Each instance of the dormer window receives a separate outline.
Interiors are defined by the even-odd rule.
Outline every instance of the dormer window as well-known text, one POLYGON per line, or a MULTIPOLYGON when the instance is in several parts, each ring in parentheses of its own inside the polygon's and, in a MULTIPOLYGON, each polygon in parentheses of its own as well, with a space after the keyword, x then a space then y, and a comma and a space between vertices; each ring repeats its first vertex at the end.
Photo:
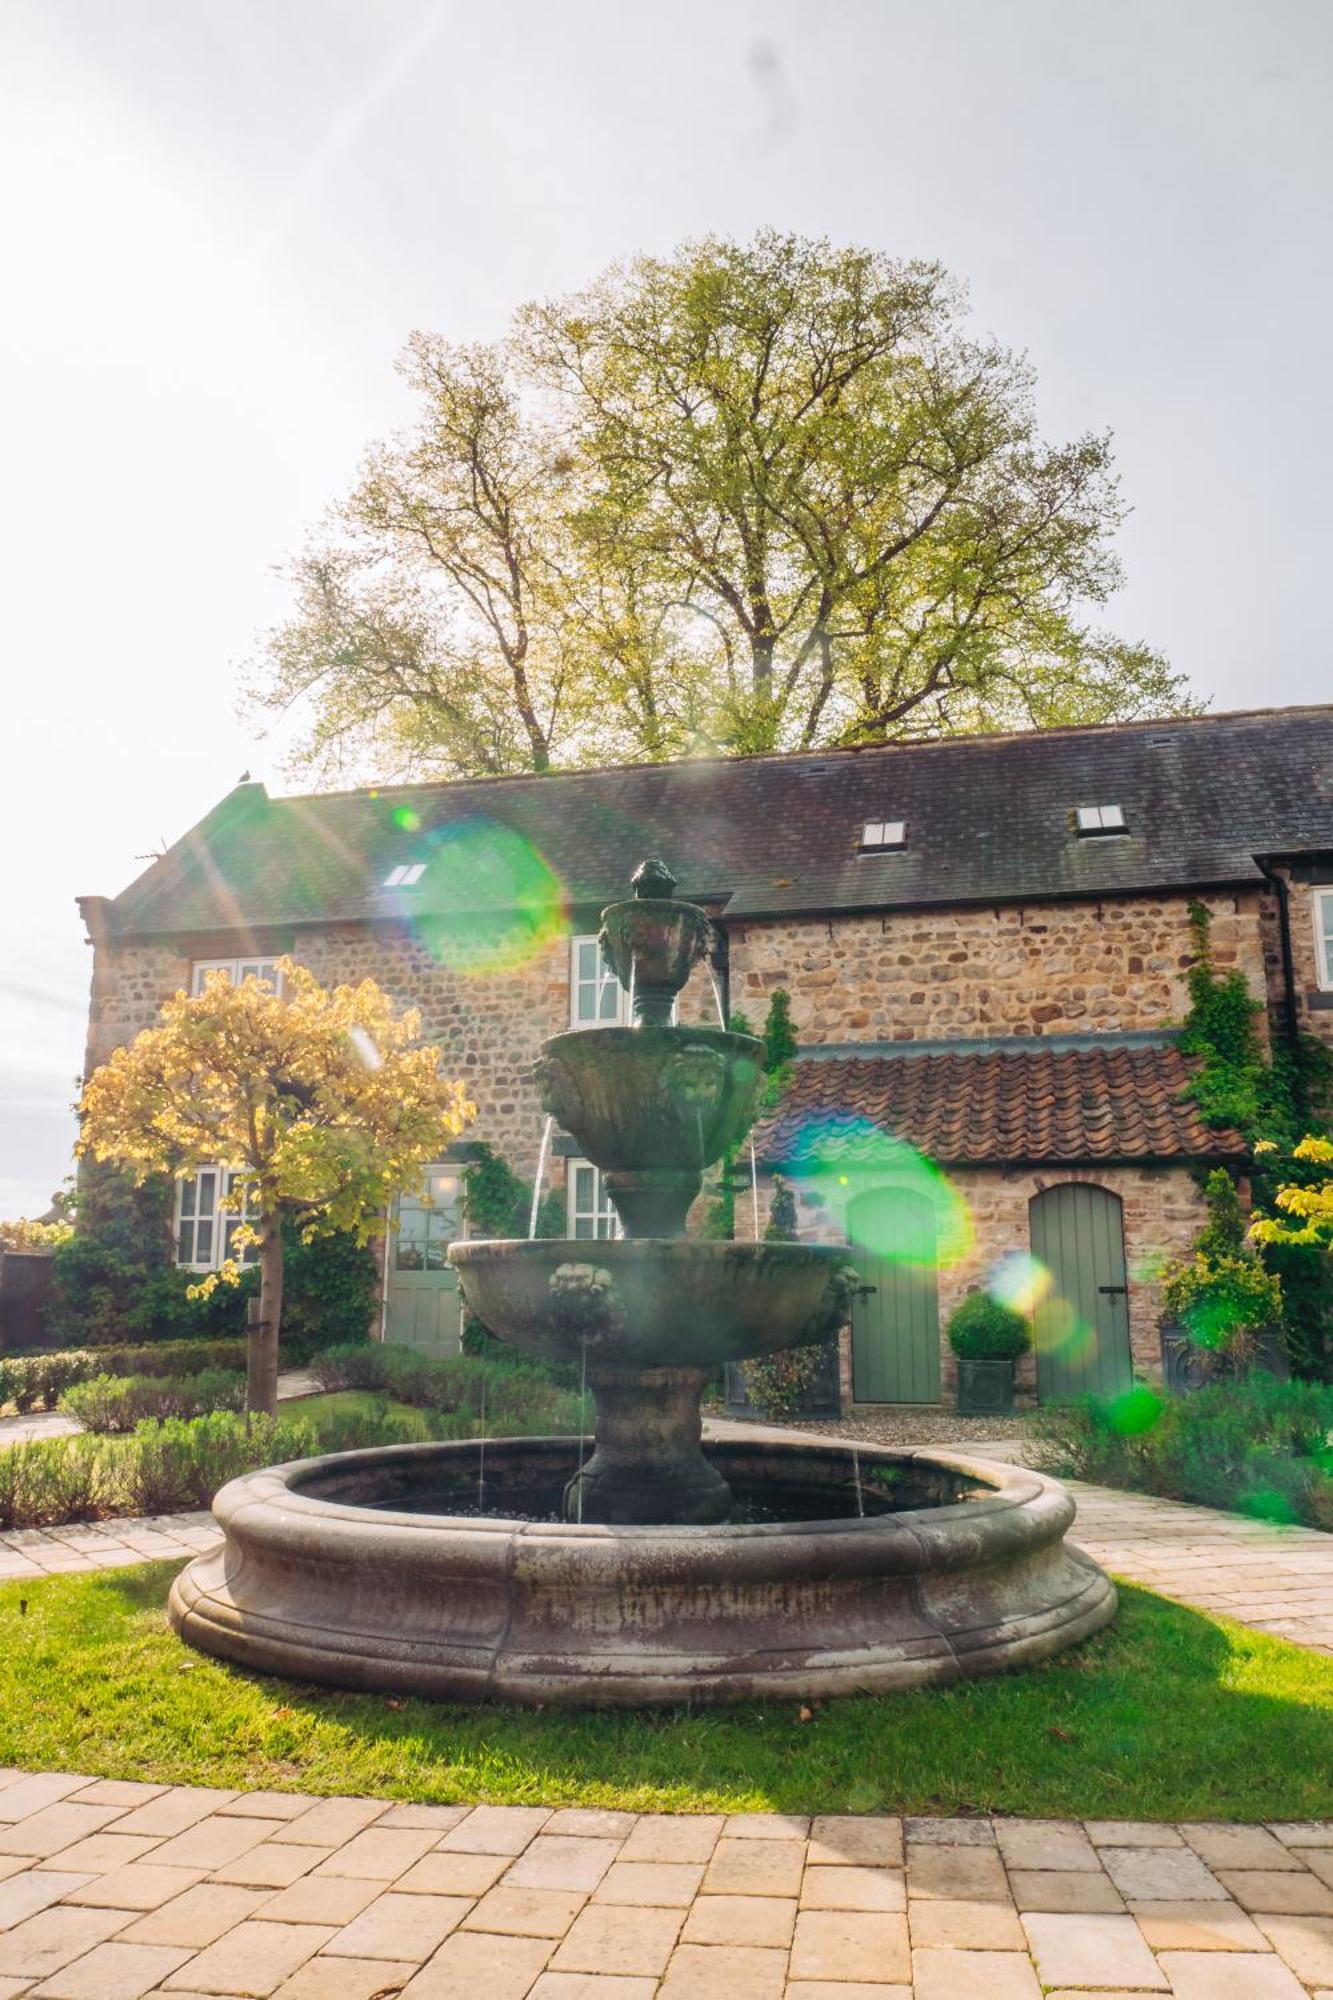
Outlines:
POLYGON ((383 886, 387 888, 398 888, 415 886, 423 876, 426 864, 421 862, 395 866, 384 880, 383 886))
POLYGON ((907 825, 902 821, 865 822, 859 847, 861 852, 878 852, 904 848, 907 843, 907 825))
POLYGON ((1127 830, 1123 808, 1118 804, 1086 805, 1077 807, 1075 813, 1075 826, 1079 836, 1093 836, 1109 834, 1124 834, 1127 830))

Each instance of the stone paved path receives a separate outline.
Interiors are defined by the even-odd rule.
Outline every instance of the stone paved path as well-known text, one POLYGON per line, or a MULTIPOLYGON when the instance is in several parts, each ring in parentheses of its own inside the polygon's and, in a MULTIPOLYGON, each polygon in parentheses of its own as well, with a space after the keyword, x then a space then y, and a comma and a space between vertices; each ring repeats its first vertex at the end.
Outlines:
POLYGON ((141 1995, 242 1996, 252 2000, 730 2000, 1042 2000, 1159 1994, 1191 2000, 1327 2000, 1333 1996, 1333 1823, 1255 1827, 945 1819, 653 1816, 593 1810, 395 1805, 384 1800, 179 1788, 0 1771, 0 2000, 141 2000, 141 1995))

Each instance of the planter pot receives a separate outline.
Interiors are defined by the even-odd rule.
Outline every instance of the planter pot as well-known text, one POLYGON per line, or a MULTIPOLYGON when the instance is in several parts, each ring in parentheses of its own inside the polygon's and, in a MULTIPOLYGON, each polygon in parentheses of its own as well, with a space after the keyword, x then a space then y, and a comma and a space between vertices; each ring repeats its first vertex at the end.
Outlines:
MULTIPOLYGON (((1159 1327, 1164 1387, 1171 1393, 1184 1393, 1215 1381, 1235 1379, 1237 1371, 1230 1362, 1195 1344, 1185 1329, 1177 1323, 1163 1320, 1159 1327)), ((1241 1373, 1265 1372, 1282 1381, 1290 1380, 1290 1364, 1277 1327, 1266 1327, 1257 1332, 1255 1355, 1250 1368, 1241 1373)))
POLYGON ((959 1414, 979 1416, 1006 1416, 1012 1414, 1014 1405, 1014 1363, 1010 1360, 958 1358, 958 1407, 959 1414))

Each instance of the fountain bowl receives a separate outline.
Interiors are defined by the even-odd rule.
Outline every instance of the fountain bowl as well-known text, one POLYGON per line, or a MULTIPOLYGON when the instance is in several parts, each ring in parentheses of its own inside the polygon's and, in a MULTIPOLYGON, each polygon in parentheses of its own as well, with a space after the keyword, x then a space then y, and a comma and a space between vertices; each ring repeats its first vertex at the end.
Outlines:
POLYGON ((1115 1592, 1100 1568, 1065 1541, 1075 1504, 1058 1482, 1024 1469, 941 1454, 812 1441, 733 1439, 706 1448, 736 1494, 774 1497, 785 1518, 699 1527, 612 1527, 459 1509, 467 1495, 542 1514, 576 1474, 587 1443, 564 1438, 396 1446, 266 1468, 229 1483, 213 1502, 222 1545, 190 1562, 173 1583, 168 1613, 180 1637, 203 1652, 248 1669, 336 1687, 462 1701, 609 1706, 885 1693, 1035 1664, 1097 1630, 1114 1615, 1115 1592), (868 1492, 874 1505, 858 1515, 855 1497, 868 1492))

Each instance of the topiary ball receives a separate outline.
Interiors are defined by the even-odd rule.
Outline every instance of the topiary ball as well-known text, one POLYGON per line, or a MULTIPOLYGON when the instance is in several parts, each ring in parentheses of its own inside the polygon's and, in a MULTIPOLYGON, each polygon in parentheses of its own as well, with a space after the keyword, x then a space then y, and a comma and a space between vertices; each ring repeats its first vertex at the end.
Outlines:
POLYGON ((1021 1313, 983 1292, 968 1293, 949 1318, 947 1333, 953 1352, 961 1359, 1014 1360, 1027 1351, 1031 1341, 1028 1322, 1021 1313))

